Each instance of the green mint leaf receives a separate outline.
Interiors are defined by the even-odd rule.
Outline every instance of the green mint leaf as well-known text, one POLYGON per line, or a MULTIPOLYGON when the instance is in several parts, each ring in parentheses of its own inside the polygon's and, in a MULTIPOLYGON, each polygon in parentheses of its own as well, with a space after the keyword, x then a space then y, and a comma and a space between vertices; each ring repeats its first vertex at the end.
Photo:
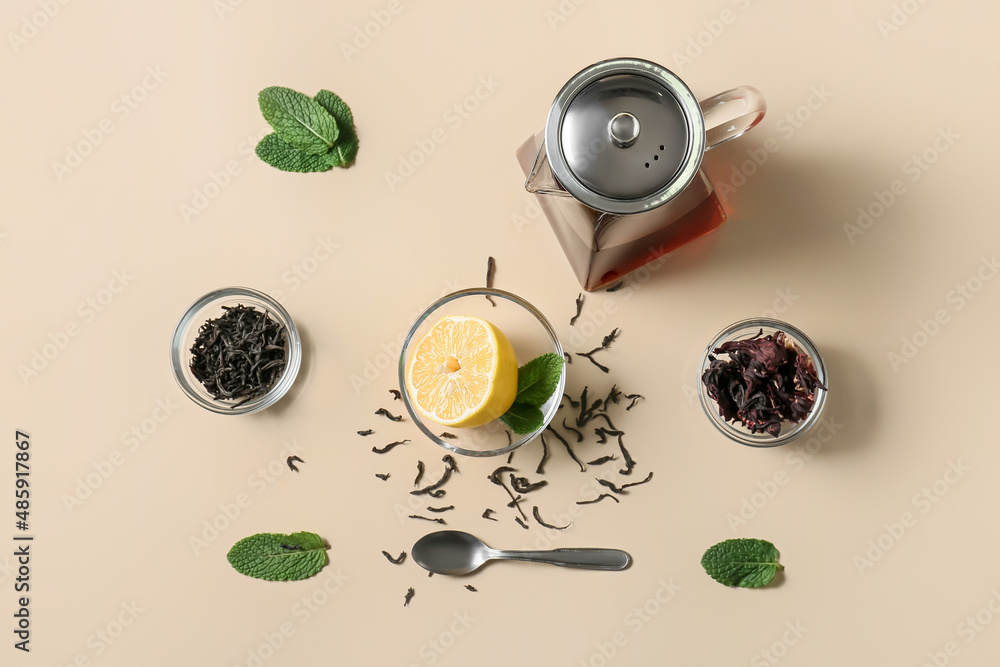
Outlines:
POLYGON ((530 433, 540 428, 544 422, 544 416, 539 408, 533 405, 515 402, 507 412, 499 418, 515 433, 520 434, 530 433))
POLYGON ((330 165, 336 167, 347 167, 353 163, 358 152, 359 144, 352 113, 348 105, 338 96, 330 91, 324 89, 319 91, 313 99, 323 107, 336 121, 339 131, 338 137, 331 151, 325 156, 330 165))
POLYGON ((260 159, 275 168, 290 172, 318 172, 330 170, 331 166, 327 160, 328 155, 311 155, 293 147, 281 139, 275 132, 264 137, 257 145, 255 152, 260 159))
POLYGON ((725 585, 747 588, 758 588, 767 585, 774 577, 777 571, 784 568, 778 561, 779 553, 773 544, 767 541, 758 539, 741 538, 725 540, 709 548, 702 557, 701 563, 707 574, 717 581, 725 585))
POLYGON ((531 360, 518 369, 518 388, 515 402, 535 405, 539 407, 543 406, 557 388, 564 363, 564 358, 554 353, 547 353, 531 360))
POLYGON ((303 94, 285 87, 273 86, 260 91, 258 98, 261 113, 281 139, 292 146, 309 154, 320 155, 329 152, 338 138, 339 131, 336 121, 318 102, 303 94))
POLYGON ((248 576, 271 581, 281 581, 305 579, 318 573, 328 562, 326 551, 327 547, 319 535, 309 532, 297 532, 291 534, 261 533, 242 539, 234 545, 227 555, 228 562, 239 572, 248 576))

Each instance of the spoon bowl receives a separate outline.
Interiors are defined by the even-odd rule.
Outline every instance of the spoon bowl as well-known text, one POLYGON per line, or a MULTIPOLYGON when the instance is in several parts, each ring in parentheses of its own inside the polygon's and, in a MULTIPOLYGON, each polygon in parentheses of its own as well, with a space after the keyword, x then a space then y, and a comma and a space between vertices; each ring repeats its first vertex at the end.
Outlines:
POLYGON ((547 563, 559 566, 603 570, 624 570, 631 564, 631 556, 626 552, 615 549, 593 548, 570 548, 545 551, 508 551, 492 549, 473 535, 461 531, 447 530, 428 534, 418 540, 411 549, 411 556, 417 564, 431 572, 448 575, 461 575, 471 573, 490 560, 516 560, 547 563))

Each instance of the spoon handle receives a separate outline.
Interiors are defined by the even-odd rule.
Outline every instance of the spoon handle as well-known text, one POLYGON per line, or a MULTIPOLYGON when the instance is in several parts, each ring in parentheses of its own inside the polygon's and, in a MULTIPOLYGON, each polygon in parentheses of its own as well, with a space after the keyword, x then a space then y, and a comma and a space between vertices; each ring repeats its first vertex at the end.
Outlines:
POLYGON ((491 550, 489 558, 527 561, 547 563, 559 566, 601 570, 623 570, 631 564, 632 558, 627 552, 616 549, 592 548, 565 548, 546 551, 509 551, 491 550))

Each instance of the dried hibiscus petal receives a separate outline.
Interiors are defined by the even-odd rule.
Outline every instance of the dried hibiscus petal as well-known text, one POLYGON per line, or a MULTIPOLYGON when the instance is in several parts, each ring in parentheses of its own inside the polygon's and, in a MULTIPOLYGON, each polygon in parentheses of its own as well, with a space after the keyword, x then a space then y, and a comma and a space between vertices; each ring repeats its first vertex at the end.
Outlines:
POLYGON ((718 403, 720 416, 727 422, 739 422, 753 433, 768 433, 776 437, 780 434, 782 421, 797 423, 806 417, 813 407, 817 390, 826 388, 819 379, 812 359, 807 354, 801 353, 781 330, 764 336, 762 329, 750 338, 723 343, 709 354, 709 367, 702 373, 702 380, 710 397, 718 403), (727 355, 728 359, 721 359, 718 355, 727 355))

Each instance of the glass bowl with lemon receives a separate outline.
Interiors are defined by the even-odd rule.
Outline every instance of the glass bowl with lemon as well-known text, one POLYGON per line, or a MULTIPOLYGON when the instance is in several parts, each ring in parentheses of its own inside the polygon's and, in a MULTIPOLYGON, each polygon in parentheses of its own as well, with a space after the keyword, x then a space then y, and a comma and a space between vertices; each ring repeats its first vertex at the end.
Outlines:
POLYGON ((485 457, 506 454, 535 439, 554 418, 565 388, 566 372, 562 345, 548 320, 532 305, 513 293, 489 288, 474 288, 455 292, 438 299, 419 315, 408 332, 401 350, 398 372, 401 393, 406 410, 416 425, 429 439, 449 451, 466 456, 485 457))

